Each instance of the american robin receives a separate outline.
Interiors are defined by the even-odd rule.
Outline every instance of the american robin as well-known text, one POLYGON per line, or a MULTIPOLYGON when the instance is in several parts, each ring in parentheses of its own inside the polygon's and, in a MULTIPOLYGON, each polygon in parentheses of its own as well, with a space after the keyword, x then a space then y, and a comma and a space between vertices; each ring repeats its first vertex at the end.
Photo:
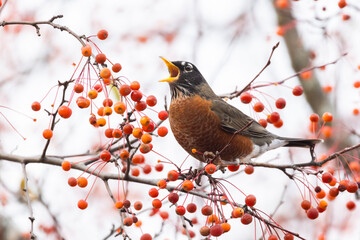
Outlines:
POLYGON ((210 152, 220 157, 218 164, 230 165, 248 161, 252 158, 256 157, 269 150, 281 147, 306 147, 310 148, 312 157, 314 158, 313 151, 314 145, 322 140, 318 139, 311 139, 291 138, 281 137, 269 132, 256 121, 228 103, 215 94, 197 68, 191 63, 183 61, 177 61, 171 62, 161 57, 167 66, 170 74, 169 78, 164 79, 159 82, 169 82, 171 94, 171 102, 169 110, 169 120, 172 131, 179 144, 192 156, 201 161, 205 161, 205 157, 198 153, 210 152))

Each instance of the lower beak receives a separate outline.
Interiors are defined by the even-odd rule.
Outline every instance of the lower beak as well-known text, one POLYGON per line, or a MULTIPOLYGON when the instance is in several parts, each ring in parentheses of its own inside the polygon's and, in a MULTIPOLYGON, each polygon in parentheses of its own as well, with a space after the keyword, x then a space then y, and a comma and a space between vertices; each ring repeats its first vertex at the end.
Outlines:
POLYGON ((180 73, 180 72, 179 68, 172 63, 166 59, 162 57, 159 57, 165 62, 166 66, 167 64, 168 70, 170 74, 169 78, 163 79, 158 82, 172 82, 178 80, 180 73))

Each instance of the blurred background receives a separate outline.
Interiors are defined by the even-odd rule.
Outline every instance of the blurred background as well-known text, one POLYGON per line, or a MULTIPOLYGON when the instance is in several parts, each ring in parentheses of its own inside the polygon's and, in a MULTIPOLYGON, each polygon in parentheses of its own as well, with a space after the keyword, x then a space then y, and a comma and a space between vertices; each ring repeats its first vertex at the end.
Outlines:
MULTIPOLYGON (((170 95, 168 85, 157 81, 168 76, 167 68, 158 56, 173 60, 189 61, 195 64, 217 94, 228 94, 247 85, 265 65, 274 44, 281 42, 271 60, 271 64, 257 79, 255 83, 262 84, 281 81, 305 69, 330 63, 339 59, 335 64, 326 65, 325 69, 316 68, 307 76, 295 76, 283 84, 254 90, 253 94, 274 108, 273 100, 281 97, 286 99, 287 107, 279 112, 285 124, 279 129, 271 125, 267 129, 281 136, 311 137, 309 115, 314 112, 319 114, 328 111, 333 113, 335 118, 330 135, 316 150, 318 157, 359 142, 359 116, 353 113, 359 106, 359 90, 352 86, 359 78, 360 54, 360 4, 355 0, 347 0, 347 6, 340 9, 338 0, 318 0, 278 1, 264 0, 242 1, 189 0, 117 1, 112 0, 34 1, 3 1, 0 10, 0 21, 45 21, 60 14, 64 17, 53 22, 67 27, 79 35, 93 36, 101 29, 106 29, 110 35, 105 41, 93 40, 112 62, 120 62, 123 68, 119 75, 124 76, 131 81, 139 81, 144 94, 158 96, 156 111, 163 110, 166 96, 169 105, 170 95), (292 87, 302 85, 305 94, 297 97, 292 94, 292 87)), ((32 102, 41 100, 58 81, 65 81, 70 79, 81 56, 81 44, 70 34, 45 25, 40 27, 40 38, 32 26, 13 25, 0 28, 0 104, 36 118, 36 122, 22 115, 1 107, 0 127, 0 152, 24 156, 40 156, 45 143, 41 133, 49 125, 49 117, 45 111, 34 113, 30 107, 32 102), (6 119, 27 139, 22 139, 12 128, 6 119)), ((80 175, 78 171, 64 172, 58 167, 31 163, 27 167, 35 219, 35 232, 40 239, 57 239, 59 235, 47 233, 46 229, 56 226, 60 235, 66 239, 103 239, 110 233, 112 225, 119 226, 120 219, 102 182, 98 181, 89 199, 89 207, 83 212, 76 207, 77 201, 85 196, 89 190, 70 188, 67 184, 67 177, 80 175)), ((300 209, 301 196, 304 186, 300 184, 300 189, 281 172, 277 170, 256 168, 254 174, 249 176, 242 173, 226 177, 247 194, 251 193, 257 196, 257 207, 269 215, 277 209, 274 219, 285 228, 297 233, 307 239, 316 239, 324 235, 328 239, 359 239, 359 208, 351 212, 346 210, 346 201, 355 197, 346 193, 330 205, 326 212, 313 222, 300 209)), ((0 160, 0 233, 3 239, 22 239, 30 229, 29 213, 21 192, 23 176, 20 164, 0 160)), ((52 155, 67 155, 83 153, 106 143, 99 130, 87 124, 78 124, 88 120, 89 110, 74 111, 70 120, 59 120, 48 153, 52 155)), ((181 223, 171 208, 166 230, 161 230, 161 218, 157 216, 150 218, 149 211, 144 211, 139 217, 143 223, 142 230, 152 235, 160 233, 156 239, 188 239, 181 232, 181 223)), ((180 164, 188 155, 170 134, 164 139, 154 139, 154 150, 180 164)), ((275 158, 276 163, 300 162, 309 160, 308 150, 298 149, 280 149, 265 154, 255 161, 268 161, 275 158)), ((245 226, 234 222, 233 229, 222 239, 257 239, 261 236, 259 226, 245 226)), ((130 198, 143 200, 146 209, 151 205, 150 198, 146 193, 150 187, 129 182, 130 198)), ((228 102, 256 119, 265 117, 255 113, 249 105, 242 104, 238 97, 228 102)), ((42 106, 49 109, 54 100, 56 91, 52 89, 42 106)), ((134 239, 139 239, 142 233, 138 228, 132 227, 127 230, 134 239)), ((146 159, 153 165, 161 157, 151 152, 146 159)), ((153 172, 147 177, 156 179, 165 177, 165 173, 153 172)), ((197 160, 189 159, 185 165, 198 165, 197 160)), ((205 220, 198 215, 199 224, 194 229, 200 228, 205 220)), ((195 239, 200 239, 197 229, 195 239)), ((315 184, 317 179, 308 179, 315 184)), ((193 201, 202 203, 201 198, 193 201)), ((118 186, 113 181, 112 188, 118 186)))

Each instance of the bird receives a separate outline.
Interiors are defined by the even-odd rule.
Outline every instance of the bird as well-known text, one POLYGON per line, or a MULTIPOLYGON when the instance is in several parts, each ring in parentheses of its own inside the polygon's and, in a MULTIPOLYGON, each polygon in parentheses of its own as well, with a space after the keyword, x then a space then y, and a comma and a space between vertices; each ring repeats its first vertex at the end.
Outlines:
POLYGON ((194 64, 184 61, 170 61, 162 57, 160 57, 165 63, 168 69, 170 76, 159 81, 166 82, 170 85, 171 99, 169 110, 169 119, 170 127, 176 140, 186 152, 195 158, 203 162, 210 161, 205 153, 211 153, 214 158, 212 163, 219 165, 235 165, 248 162, 252 159, 259 156, 267 151, 281 147, 309 147, 313 161, 315 159, 314 152, 314 146, 323 140, 319 139, 310 139, 281 137, 268 131, 256 121, 235 107, 229 104, 220 97, 216 95, 200 72, 194 64))

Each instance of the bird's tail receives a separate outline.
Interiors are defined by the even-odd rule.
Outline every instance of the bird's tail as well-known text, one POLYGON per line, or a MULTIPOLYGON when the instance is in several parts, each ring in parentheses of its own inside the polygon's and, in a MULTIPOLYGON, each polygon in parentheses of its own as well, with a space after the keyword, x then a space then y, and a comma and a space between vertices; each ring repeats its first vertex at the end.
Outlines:
POLYGON ((318 143, 323 142, 323 140, 321 139, 310 139, 292 138, 281 138, 287 142, 287 144, 283 146, 290 147, 313 147, 318 143))

